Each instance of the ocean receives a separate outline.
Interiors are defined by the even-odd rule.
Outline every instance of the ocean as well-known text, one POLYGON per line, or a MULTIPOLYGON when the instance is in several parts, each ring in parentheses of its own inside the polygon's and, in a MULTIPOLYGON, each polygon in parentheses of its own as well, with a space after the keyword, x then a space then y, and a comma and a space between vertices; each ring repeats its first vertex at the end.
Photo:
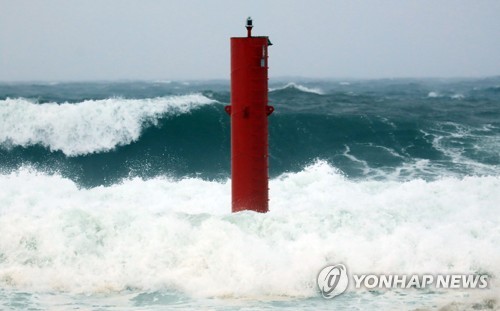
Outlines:
POLYGON ((500 310, 500 81, 500 77, 469 79, 419 79, 329 80, 289 79, 271 80, 269 98, 276 111, 269 117, 270 213, 264 214, 249 212, 230 214, 230 120, 223 108, 230 102, 229 81, 147 81, 43 83, 0 83, 0 310, 163 310, 168 309, 241 310, 325 310, 500 310), (351 282, 345 293, 332 299, 323 298, 315 281, 322 267, 342 263, 351 274, 463 274, 488 276, 488 288, 355 288, 351 282))

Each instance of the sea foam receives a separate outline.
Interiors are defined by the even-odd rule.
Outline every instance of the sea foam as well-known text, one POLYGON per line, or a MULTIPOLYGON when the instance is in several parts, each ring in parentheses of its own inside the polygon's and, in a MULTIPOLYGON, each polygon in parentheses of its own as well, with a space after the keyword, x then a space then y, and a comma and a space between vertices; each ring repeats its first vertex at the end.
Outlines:
POLYGON ((321 89, 316 87, 316 88, 307 87, 300 84, 294 83, 295 82, 291 82, 282 87, 276 88, 271 88, 268 90, 272 92, 275 91, 287 89, 294 89, 298 90, 302 92, 311 93, 321 95, 325 94, 324 93, 321 89))
POLYGON ((200 106, 216 102, 200 94, 190 94, 192 95, 175 96, 146 99, 131 99, 113 98, 101 100, 89 100, 77 103, 51 103, 39 104, 23 98, 0 100, 0 146, 6 147, 19 146, 27 146, 39 144, 53 151, 61 151, 68 156, 75 156, 108 151, 118 146, 125 145, 137 140, 146 125, 155 124, 160 116, 186 113, 200 106))
POLYGON ((500 177, 444 178, 430 182, 415 180, 406 182, 384 181, 350 181, 331 166, 320 161, 297 173, 286 174, 270 181, 270 211, 267 215, 248 212, 230 214, 230 181, 207 181, 195 178, 175 180, 166 177, 147 180, 134 178, 112 186, 81 189, 73 182, 58 175, 49 175, 24 168, 0 177, 0 286, 21 290, 40 291, 65 291, 77 293, 106 293, 134 289, 142 291, 175 290, 193 297, 316 297, 315 279, 319 270, 327 264, 344 263, 352 273, 486 273, 491 276, 489 292, 497 296, 499 292, 495 279, 500 273, 500 216, 500 177))

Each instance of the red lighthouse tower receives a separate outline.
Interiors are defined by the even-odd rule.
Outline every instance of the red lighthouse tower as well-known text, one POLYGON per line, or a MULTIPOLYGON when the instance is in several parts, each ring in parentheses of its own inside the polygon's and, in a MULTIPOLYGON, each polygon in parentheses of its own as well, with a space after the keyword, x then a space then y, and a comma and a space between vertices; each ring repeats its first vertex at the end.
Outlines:
POLYGON ((246 26, 247 30, 247 37, 231 37, 231 105, 225 107, 226 112, 231 116, 231 166, 232 188, 232 213, 244 210, 250 210, 258 212, 268 212, 268 116, 273 112, 274 108, 268 105, 268 48, 271 44, 267 36, 252 37, 251 33, 252 29, 252 19, 248 17, 246 26))

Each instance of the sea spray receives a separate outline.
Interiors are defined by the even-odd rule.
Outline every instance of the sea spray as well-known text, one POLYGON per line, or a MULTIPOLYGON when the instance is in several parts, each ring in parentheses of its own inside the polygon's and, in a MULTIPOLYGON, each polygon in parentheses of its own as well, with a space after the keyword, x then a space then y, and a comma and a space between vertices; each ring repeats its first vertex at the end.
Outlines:
POLYGON ((80 293, 117 292, 130 287, 144 292, 167 289, 179 291, 191 296, 216 297, 245 297, 270 295, 312 297, 317 295, 313 282, 319 269, 330 262, 343 262, 353 270, 380 273, 386 272, 445 273, 450 272, 499 274, 500 254, 495 246, 500 242, 500 220, 494 209, 500 200, 498 177, 445 178, 431 182, 420 180, 405 182, 350 181, 326 163, 319 162, 299 172, 287 174, 271 181, 271 212, 264 215, 247 212, 230 215, 230 182, 213 182, 196 179, 173 180, 166 178, 143 180, 135 178, 109 187, 80 189, 71 181, 56 175, 48 175, 27 170, 0 176, 1 197, 0 220, 0 252, 1 256, 0 277, 3 286, 36 291, 66 291, 80 293))
POLYGON ((118 146, 125 145, 137 140, 142 133, 143 127, 156 124, 161 116, 185 113, 200 106, 213 103, 214 101, 199 94, 147 99, 134 99, 112 98, 101 100, 88 100, 77 103, 49 103, 39 104, 23 98, 0 100, 0 114, 2 121, 0 125, 0 145, 21 146, 27 146, 39 144, 48 148, 52 151, 61 151, 68 156, 75 156, 112 150, 118 146))

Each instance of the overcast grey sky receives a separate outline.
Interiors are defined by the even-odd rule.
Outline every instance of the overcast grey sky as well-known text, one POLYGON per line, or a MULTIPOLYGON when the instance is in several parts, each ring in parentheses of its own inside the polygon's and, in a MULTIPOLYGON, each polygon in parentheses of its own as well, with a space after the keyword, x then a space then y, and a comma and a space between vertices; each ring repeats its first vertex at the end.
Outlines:
POLYGON ((205 79, 218 78, 229 79, 229 37, 246 35, 244 23, 247 16, 254 17, 254 35, 269 35, 274 45, 270 49, 270 77, 295 76, 318 78, 450 77, 500 75, 500 0, 368 0, 364 1, 310 0, 304 1, 166 0, 37 0, 0 0, 0 81, 36 80, 54 81, 69 80, 158 79, 205 79))

